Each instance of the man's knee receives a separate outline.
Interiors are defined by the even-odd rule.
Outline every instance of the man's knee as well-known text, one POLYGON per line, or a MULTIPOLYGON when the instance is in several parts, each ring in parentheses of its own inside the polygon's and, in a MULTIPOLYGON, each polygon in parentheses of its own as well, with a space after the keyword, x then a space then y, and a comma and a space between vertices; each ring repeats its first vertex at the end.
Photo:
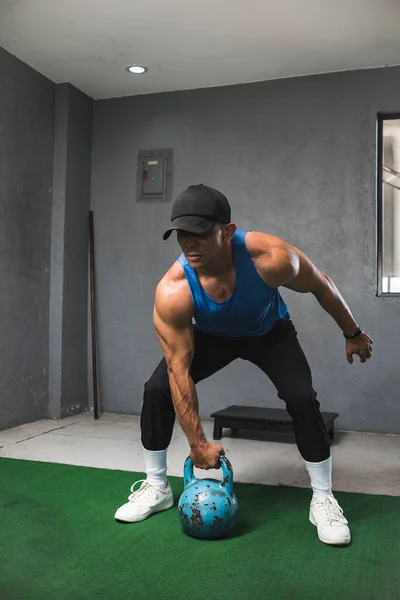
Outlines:
POLYGON ((144 399, 153 401, 161 399, 170 397, 170 388, 169 383, 168 376, 164 377, 157 377, 153 375, 144 385, 144 399))
POLYGON ((286 402, 289 411, 302 411, 306 410, 310 408, 314 409, 315 407, 319 408, 319 403, 316 398, 316 394, 314 390, 309 388, 305 388, 303 389, 299 388, 295 390, 291 390, 286 393, 279 394, 279 397, 286 402))

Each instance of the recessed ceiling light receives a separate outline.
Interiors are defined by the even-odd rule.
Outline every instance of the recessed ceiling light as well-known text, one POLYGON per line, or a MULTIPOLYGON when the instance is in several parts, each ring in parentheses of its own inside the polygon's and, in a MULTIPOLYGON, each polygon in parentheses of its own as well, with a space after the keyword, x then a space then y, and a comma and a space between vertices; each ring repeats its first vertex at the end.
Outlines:
POLYGON ((141 65, 132 65, 128 67, 127 66, 127 70, 132 73, 135 74, 142 74, 146 72, 147 70, 147 68, 141 65))

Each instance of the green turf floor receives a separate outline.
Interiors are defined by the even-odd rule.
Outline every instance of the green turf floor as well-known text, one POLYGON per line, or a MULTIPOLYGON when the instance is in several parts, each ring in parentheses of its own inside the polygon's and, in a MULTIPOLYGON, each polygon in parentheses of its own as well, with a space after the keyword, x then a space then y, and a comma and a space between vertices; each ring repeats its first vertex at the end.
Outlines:
MULTIPOLYGON (((115 510, 126 499, 131 483, 143 474, 7 459, 0 459, 0 600, 223 600, 245 599, 254 600, 400 600, 400 498, 344 493, 336 494, 351 525, 353 540, 350 546, 342 548, 329 547, 318 540, 315 529, 308 521, 310 490, 245 484, 234 484, 240 510, 239 521, 230 539, 215 541, 196 540, 185 535, 179 523, 176 508, 154 515, 144 522, 130 525, 116 523, 113 518, 115 510)), ((176 501, 182 490, 182 478, 170 478, 176 501)))

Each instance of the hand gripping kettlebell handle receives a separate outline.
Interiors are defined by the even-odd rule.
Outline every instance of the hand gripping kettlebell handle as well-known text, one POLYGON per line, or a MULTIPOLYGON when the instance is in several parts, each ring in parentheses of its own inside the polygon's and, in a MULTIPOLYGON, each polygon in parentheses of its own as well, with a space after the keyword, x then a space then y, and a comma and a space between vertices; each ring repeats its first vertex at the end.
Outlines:
MULTIPOLYGON (((220 485, 225 491, 228 495, 232 495, 233 491, 233 476, 232 467, 230 462, 225 455, 221 454, 219 459, 220 463, 223 473, 223 477, 222 481, 220 485)), ((192 483, 197 480, 194 474, 194 465, 189 455, 184 464, 184 488, 185 488, 192 483)))
POLYGON ((223 479, 220 485, 225 491, 228 496, 231 496, 233 493, 233 473, 232 466, 230 462, 225 455, 220 455, 220 463, 222 468, 223 474, 223 479))

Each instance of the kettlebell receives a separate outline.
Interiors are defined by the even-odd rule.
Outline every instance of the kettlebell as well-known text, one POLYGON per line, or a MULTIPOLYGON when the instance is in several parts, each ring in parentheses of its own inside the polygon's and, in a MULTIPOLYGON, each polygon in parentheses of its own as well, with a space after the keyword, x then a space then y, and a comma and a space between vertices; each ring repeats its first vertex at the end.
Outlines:
POLYGON ((238 519, 238 502, 233 490, 233 473, 231 464, 227 458, 222 455, 219 460, 223 473, 223 481, 212 479, 196 479, 193 470, 194 466, 190 456, 186 459, 184 466, 184 490, 179 498, 178 508, 179 520, 185 532, 190 536, 202 539, 216 539, 224 537, 231 531, 238 519))

